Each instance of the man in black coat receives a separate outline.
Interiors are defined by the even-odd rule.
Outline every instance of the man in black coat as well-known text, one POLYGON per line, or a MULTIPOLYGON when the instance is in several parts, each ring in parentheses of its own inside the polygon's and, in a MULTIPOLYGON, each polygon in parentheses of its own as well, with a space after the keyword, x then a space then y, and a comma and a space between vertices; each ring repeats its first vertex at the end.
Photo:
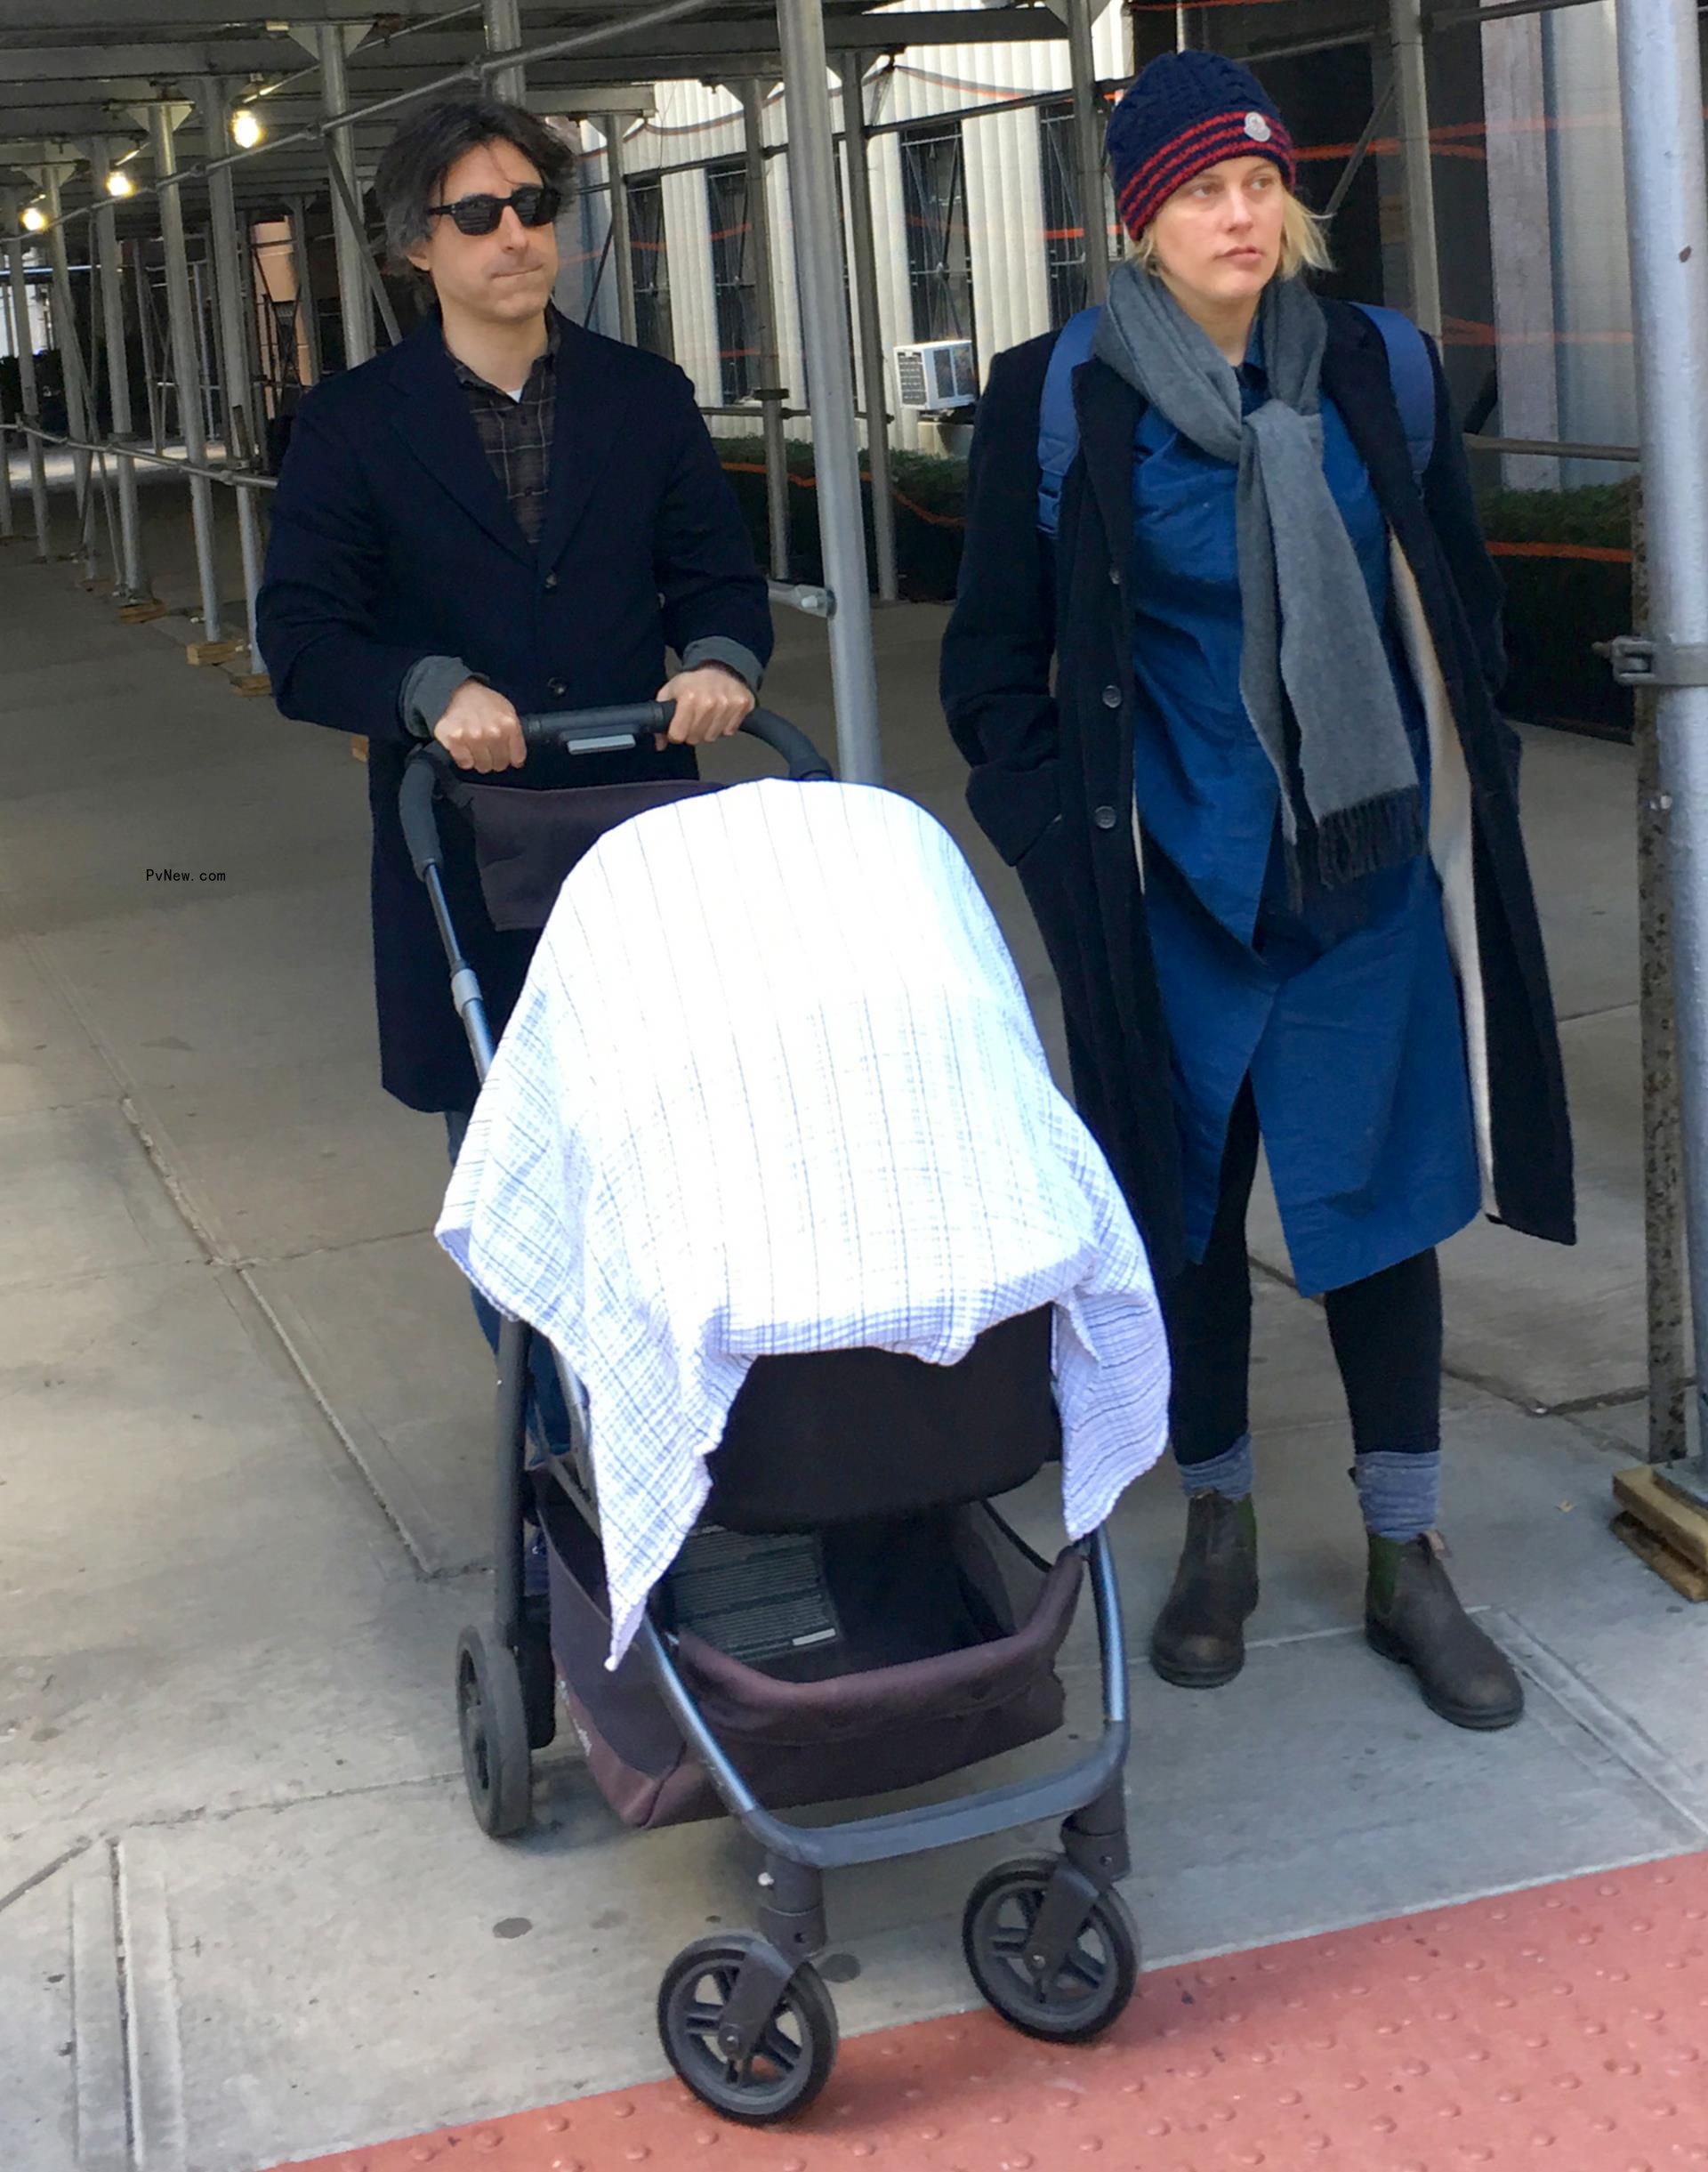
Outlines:
MULTIPOLYGON (((672 362, 590 335, 551 307, 558 256, 553 225, 571 161, 563 141, 527 111, 482 97, 431 106, 399 129, 375 176, 391 254, 431 281, 437 305, 403 343, 328 381, 304 398, 283 462, 258 612, 259 639, 283 714, 367 737, 373 836, 372 916, 383 1084, 409 1108, 442 1114, 455 1154, 478 1086, 431 913, 400 830, 398 794, 411 748, 435 739, 461 768, 501 787, 549 788, 692 777, 695 747, 737 731, 752 708, 772 639, 766 585, 687 377, 672 362), (668 741, 600 756, 525 749, 519 715, 654 700, 676 704, 668 741)), ((468 848, 447 836, 444 884, 465 955, 479 974, 495 1033, 521 990, 536 938, 492 927, 468 848)), ((536 1344, 534 1427, 542 1446, 566 1446, 569 1423, 550 1360, 536 1344)), ((495 1347, 496 1317, 477 1296, 476 1313, 495 1347)))
MULTIPOLYGON (((280 476, 259 613, 260 642, 283 714, 367 737, 374 843, 372 901, 383 1084, 410 1108, 456 1115, 471 1108, 477 1085, 428 904, 404 846, 396 800, 409 749, 431 735, 466 770, 520 788, 653 780, 694 773, 692 747, 737 730, 750 709, 772 642, 768 598, 739 511, 684 375, 673 363, 585 333, 550 306, 558 259, 552 224, 570 158, 559 137, 521 109, 472 97, 428 108, 400 128, 375 177, 392 253, 431 282, 437 305, 401 344, 325 383, 303 399, 280 476), (618 755, 525 754, 518 715, 654 699, 677 703, 669 745, 618 755)), ((534 939, 492 930, 469 860, 453 853, 446 876, 459 933, 500 1028, 524 978, 534 939)))

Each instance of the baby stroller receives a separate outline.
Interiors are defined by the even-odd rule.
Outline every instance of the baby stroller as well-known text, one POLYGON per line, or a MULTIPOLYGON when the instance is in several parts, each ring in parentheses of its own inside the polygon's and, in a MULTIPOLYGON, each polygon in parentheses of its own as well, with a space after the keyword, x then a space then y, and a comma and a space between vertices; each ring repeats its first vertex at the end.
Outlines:
MULTIPOLYGON (((1047 1307, 990 1328, 953 1367, 869 1348, 760 1359, 747 1375, 716 1453, 706 1507, 616 1669, 605 1667, 610 1626, 584 1401, 559 1356, 572 1427, 571 1451, 529 1468, 526 1410, 531 1330, 506 1320, 499 1341, 493 1622, 462 1634, 455 1677, 463 1766, 476 1821, 495 1838, 520 1832, 530 1816, 531 1754, 552 1740, 560 1687, 597 1785, 626 1823, 646 1828, 729 1813, 757 1847, 756 1933, 722 1932, 688 1945, 665 1970, 657 2011, 665 2053, 689 2090, 724 2116, 759 2125, 802 2110, 825 2086, 838 2047, 834 2008, 812 1958, 827 1944, 823 1875, 1059 1818, 1062 1853, 1005 1861, 978 1882, 963 1915, 963 1950, 979 1990, 1018 2030, 1054 2043, 1088 2040, 1122 2014, 1136 1986, 1139 1940, 1116 1883, 1129 1869, 1123 1774, 1129 1737, 1124 1643, 1111 1551, 1102 1529, 1046 1561, 992 1505, 1061 1452, 1051 1377, 1051 1314, 1047 1307), (1057 1732, 1065 1705, 1055 1663, 1089 1576, 1101 1654, 1103 1728, 1094 1748, 1059 1770, 898 1810, 805 1826, 777 1813, 922 1786, 1057 1732), (527 1524, 544 1533, 550 1598, 524 1597, 527 1524)), ((484 1081, 494 1051, 479 988, 460 949, 442 876, 440 813, 468 823, 485 904, 495 928, 542 928, 568 872, 612 826, 710 783, 520 792, 471 782, 433 747, 411 758, 399 807, 415 869, 427 887, 478 1073, 484 1081)), ((528 744, 593 752, 631 746, 669 723, 669 707, 652 705, 523 720, 528 744)), ((803 734, 761 710, 743 728, 777 752, 802 785, 832 773, 803 734)))

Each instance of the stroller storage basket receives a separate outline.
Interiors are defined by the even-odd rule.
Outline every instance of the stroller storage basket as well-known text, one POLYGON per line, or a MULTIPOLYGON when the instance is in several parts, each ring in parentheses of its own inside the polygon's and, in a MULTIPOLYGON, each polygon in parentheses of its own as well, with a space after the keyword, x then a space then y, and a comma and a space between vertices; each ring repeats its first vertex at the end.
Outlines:
MULTIPOLYGON (((784 1809, 918 1785, 1049 1735, 1061 1724, 1063 1695, 1053 1665, 1072 1622, 1084 1563, 1071 1548, 1042 1577, 993 1520, 957 1509, 908 1528, 866 1527, 872 1548, 903 1546, 909 1575, 933 1576, 934 1590, 915 1624, 919 1643, 944 1646, 887 1666, 861 1665, 862 1622, 852 1624, 844 1642, 850 1669, 806 1682, 734 1658, 689 1629, 676 1643, 676 1665, 704 1716, 748 1783, 768 1805, 784 1809), (1017 1620, 1013 1593, 1031 1586, 1029 1608, 1017 1620)), ((552 1648, 563 1689, 600 1791, 628 1825, 649 1828, 722 1814, 723 1804, 663 1702, 644 1653, 632 1648, 614 1672, 603 1666, 609 1635, 598 1544, 568 1500, 543 1488, 551 1559, 552 1648)), ((840 1591, 833 1562, 828 1580, 833 1601, 868 1596, 864 1577, 850 1571, 840 1591)))

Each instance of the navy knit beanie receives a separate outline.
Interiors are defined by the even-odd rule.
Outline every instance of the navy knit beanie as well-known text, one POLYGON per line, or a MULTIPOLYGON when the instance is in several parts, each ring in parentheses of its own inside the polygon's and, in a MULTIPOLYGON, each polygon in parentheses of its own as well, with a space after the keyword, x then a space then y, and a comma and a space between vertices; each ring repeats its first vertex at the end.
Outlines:
POLYGON ((1134 238, 1142 234, 1168 198, 1198 174, 1223 160, 1256 155, 1274 161, 1292 189, 1297 170, 1293 145, 1277 107, 1250 71, 1227 57, 1203 50, 1163 54, 1146 68, 1117 104, 1108 125, 1107 142, 1121 219, 1134 238))

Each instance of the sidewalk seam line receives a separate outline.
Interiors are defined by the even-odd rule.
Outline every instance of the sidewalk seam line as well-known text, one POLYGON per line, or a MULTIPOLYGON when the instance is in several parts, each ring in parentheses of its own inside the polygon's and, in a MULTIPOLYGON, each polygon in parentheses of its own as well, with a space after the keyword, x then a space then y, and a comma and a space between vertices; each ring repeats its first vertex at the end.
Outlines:
POLYGON ((1502 1642, 1511 1656, 1587 1734, 1704 1838, 1708 1841, 1708 1803, 1682 1765, 1636 1721, 1619 1711, 1572 1664, 1505 1609, 1494 1608, 1502 1642))

